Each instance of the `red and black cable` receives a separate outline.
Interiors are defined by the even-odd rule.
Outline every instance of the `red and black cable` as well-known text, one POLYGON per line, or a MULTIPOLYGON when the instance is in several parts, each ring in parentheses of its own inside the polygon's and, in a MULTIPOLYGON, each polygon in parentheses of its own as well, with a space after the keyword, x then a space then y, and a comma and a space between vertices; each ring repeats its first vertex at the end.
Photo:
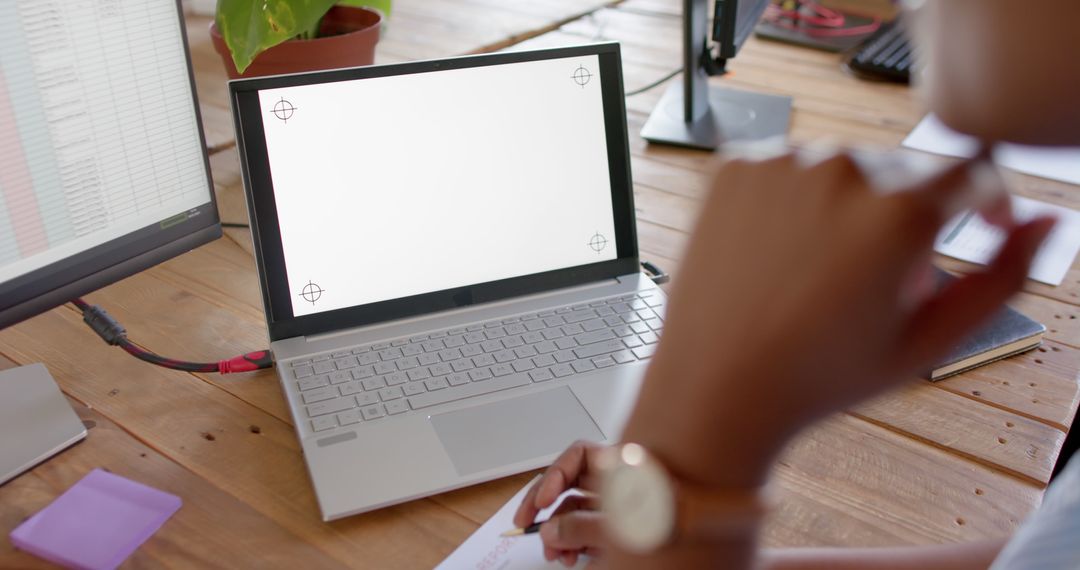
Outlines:
POLYGON ((882 19, 875 17, 865 24, 848 27, 846 16, 838 11, 827 8, 812 0, 788 0, 780 4, 772 3, 768 6, 764 15, 764 20, 772 25, 785 29, 800 32, 812 37, 844 37, 868 35, 878 30, 882 19))
POLYGON ((81 311, 85 323, 110 345, 118 346, 136 358, 165 368, 190 372, 215 372, 223 374, 246 372, 273 367, 273 358, 268 350, 256 351, 213 363, 202 363, 177 360, 165 357, 137 346, 127 338, 125 329, 100 306, 89 304, 79 297, 71 302, 81 311))

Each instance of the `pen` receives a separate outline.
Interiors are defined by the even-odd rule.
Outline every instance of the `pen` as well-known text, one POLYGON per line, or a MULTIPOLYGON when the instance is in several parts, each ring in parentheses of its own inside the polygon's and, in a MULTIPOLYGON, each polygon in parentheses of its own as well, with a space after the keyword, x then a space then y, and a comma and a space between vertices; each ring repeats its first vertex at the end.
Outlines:
MULTIPOLYGON (((517 528, 506 531, 500 534, 501 537, 509 537, 533 534, 539 532, 540 526, 551 519, 547 519, 547 520, 536 522, 524 528, 517 528)), ((592 500, 597 500, 598 496, 596 493, 588 491, 579 490, 574 494, 592 500)))
POLYGON ((531 534, 538 532, 542 524, 548 521, 544 521, 536 522, 524 528, 517 528, 506 531, 500 534, 501 537, 510 537, 531 534))

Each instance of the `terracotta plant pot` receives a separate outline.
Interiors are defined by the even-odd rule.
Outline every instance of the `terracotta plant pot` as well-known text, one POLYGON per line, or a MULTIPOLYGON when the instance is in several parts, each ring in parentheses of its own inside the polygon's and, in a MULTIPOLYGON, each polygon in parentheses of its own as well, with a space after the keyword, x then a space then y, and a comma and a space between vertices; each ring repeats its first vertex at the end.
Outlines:
POLYGON ((379 31, 382 18, 378 12, 360 7, 335 6, 328 11, 321 24, 319 38, 308 40, 290 40, 273 47, 258 55, 243 74, 238 73, 225 41, 212 22, 210 32, 215 49, 222 58, 229 78, 251 77, 370 65, 374 62, 374 50, 379 37, 379 31))

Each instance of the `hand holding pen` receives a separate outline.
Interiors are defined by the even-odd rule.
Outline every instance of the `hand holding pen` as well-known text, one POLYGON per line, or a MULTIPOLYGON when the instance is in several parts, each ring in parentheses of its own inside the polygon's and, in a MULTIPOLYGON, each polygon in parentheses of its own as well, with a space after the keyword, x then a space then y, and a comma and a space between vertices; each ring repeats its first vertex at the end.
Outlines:
POLYGON ((526 534, 539 533, 543 542, 545 559, 549 561, 557 560, 567 566, 574 566, 582 553, 595 557, 599 555, 603 540, 602 520, 596 495, 595 464, 596 458, 603 446, 590 442, 576 442, 561 454, 527 492, 512 521, 519 528, 505 532, 502 536, 514 536, 526 534), (536 522, 536 516, 540 511, 553 505, 560 495, 568 489, 578 489, 582 494, 567 496, 547 520, 536 522))

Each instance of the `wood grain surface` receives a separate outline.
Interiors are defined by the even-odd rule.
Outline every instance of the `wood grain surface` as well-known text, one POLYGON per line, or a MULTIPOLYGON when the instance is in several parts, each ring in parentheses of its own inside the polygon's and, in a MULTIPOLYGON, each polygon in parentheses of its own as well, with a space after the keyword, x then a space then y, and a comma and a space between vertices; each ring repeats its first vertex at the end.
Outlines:
MULTIPOLYGON (((0 332, 0 368, 43 361, 90 430, 87 440, 0 488, 0 528, 5 534, 97 466, 182 496, 185 507, 124 564, 124 568, 195 567, 426 568, 442 560, 532 476, 520 475, 330 523, 321 522, 288 410, 272 371, 228 376, 174 372, 150 366, 102 343, 67 305, 0 332)), ((888 545, 936 543, 1006 535, 1038 504, 1077 406, 1080 349, 1080 264, 1075 264, 1059 288, 1028 281, 1012 305, 1048 325, 1047 340, 1041 349, 933 384, 917 381, 822 423, 793 442, 777 466, 775 481, 781 499, 765 530, 768 545, 888 545)), ((681 66, 679 0, 535 0, 399 0, 376 55, 383 62, 612 40, 622 42, 627 91, 646 85, 681 66)), ((229 228, 226 237, 88 296, 125 324, 133 341, 163 354, 191 360, 214 360, 266 346, 267 339, 248 231, 229 228)), ((916 95, 907 87, 863 82, 844 73, 836 55, 751 39, 731 66, 732 74, 714 82, 733 87, 794 97, 790 141, 797 146, 827 140, 840 144, 895 148, 923 114, 916 95)), ((665 86, 627 98, 639 240, 643 255, 679 277, 678 263, 702 198, 712 189, 712 155, 646 144, 637 134, 665 86)), ((223 68, 207 37, 208 20, 192 16, 187 26, 219 207, 224 221, 247 222, 223 68)), ((1009 176, 1017 194, 1080 209, 1080 191, 1074 186, 1017 174, 1009 176)), ((12 547, 0 540, 0 567, 40 567, 46 564, 12 547)), ((974 266, 942 257, 939 264, 953 272, 969 272, 974 266)))

